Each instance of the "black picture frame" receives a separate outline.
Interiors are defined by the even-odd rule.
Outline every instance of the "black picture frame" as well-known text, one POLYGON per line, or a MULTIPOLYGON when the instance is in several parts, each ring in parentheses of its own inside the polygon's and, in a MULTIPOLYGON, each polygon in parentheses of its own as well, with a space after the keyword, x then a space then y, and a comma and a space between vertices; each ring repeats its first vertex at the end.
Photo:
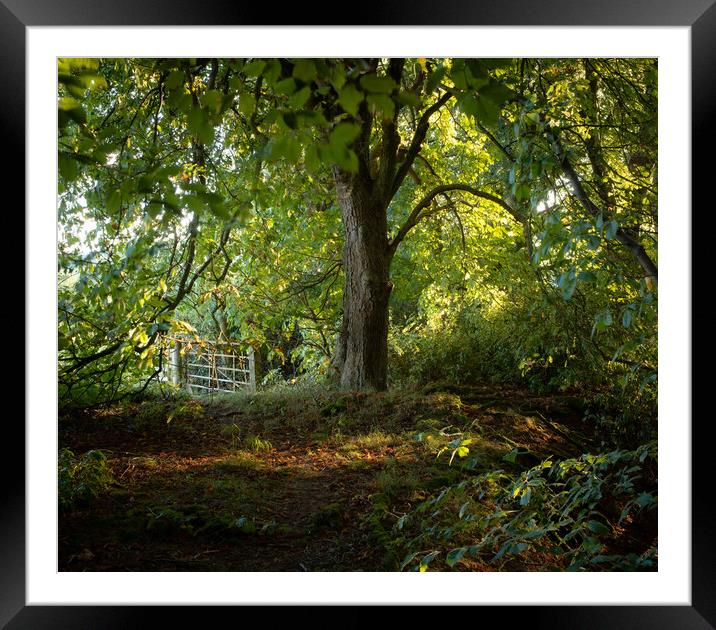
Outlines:
MULTIPOLYGON (((472 0, 453 0, 436 3, 426 0, 395 0, 374 6, 354 2, 350 14, 353 25, 430 26, 690 26, 692 63, 692 194, 694 209, 699 200, 711 200, 711 160, 704 159, 712 142, 716 108, 716 0, 598 0, 580 3, 573 0, 472 0)), ((340 7, 322 0, 270 12, 260 3, 145 0, 0 0, 0 46, 3 51, 0 73, 2 90, 0 116, 6 155, 13 156, 3 173, 7 182, 25 182, 25 28, 33 26, 186 25, 265 25, 266 19, 279 19, 285 25, 334 26, 340 7)), ((713 501, 708 438, 706 417, 692 423, 692 593, 691 606, 514 606, 508 611, 490 606, 471 614, 471 619, 484 623, 486 615, 494 615, 505 623, 554 628, 716 628, 716 546, 711 542, 713 501)), ((7 452, 20 453, 20 461, 0 457, 3 467, 0 522, 0 628, 134 628, 168 622, 168 607, 108 606, 25 606, 25 486, 23 478, 25 433, 23 425, 6 415, 3 432, 7 452)), ((170 607, 183 627, 206 624, 211 611, 204 607, 170 607)), ((353 614, 343 615, 338 624, 355 627, 377 617, 373 607, 359 607, 353 614)), ((310 615, 316 624, 315 612, 304 608, 291 611, 293 624, 310 615)), ((691 418, 675 418, 668 421, 688 423, 691 418)))

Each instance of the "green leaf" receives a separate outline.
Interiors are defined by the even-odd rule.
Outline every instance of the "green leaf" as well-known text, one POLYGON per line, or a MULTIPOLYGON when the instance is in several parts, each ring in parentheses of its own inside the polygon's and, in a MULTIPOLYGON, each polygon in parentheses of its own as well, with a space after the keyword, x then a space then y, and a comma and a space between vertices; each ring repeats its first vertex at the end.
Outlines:
POLYGON ((311 96, 311 90, 309 86, 304 86, 290 97, 289 102, 290 106, 297 109, 303 107, 311 96))
POLYGON ((522 494, 520 500, 520 505, 523 506, 529 504, 531 498, 531 494, 532 494, 531 488, 528 487, 522 494))
POLYGON ((570 300, 573 295, 577 285, 577 277, 574 269, 572 269, 567 272, 562 273, 558 281, 558 286, 560 287, 562 296, 564 300, 570 300))
POLYGON ((204 211, 205 207, 205 203, 203 199, 196 195, 187 195, 183 197, 184 203, 188 208, 194 212, 200 213, 204 211))
POLYGON ((439 555, 440 551, 435 551, 428 554, 421 559, 419 567, 419 572, 425 572, 430 563, 439 555))
POLYGON ((642 508, 655 503, 654 496, 646 492, 639 495, 635 500, 635 502, 638 506, 642 508))
POLYGON ((404 91, 397 94, 396 99, 399 102, 406 105, 417 108, 421 106, 422 101, 419 95, 413 92, 404 91))
POLYGON ((478 93, 481 98, 490 100, 499 107, 509 100, 515 97, 515 92, 500 82, 492 82, 487 85, 479 89, 478 93))
POLYGON ((201 96, 201 102, 205 109, 217 114, 221 112, 223 100, 223 93, 217 90, 209 90, 201 96))
POLYGON ((322 163, 319 154, 318 148, 314 143, 306 147, 304 157, 304 163, 308 171, 312 173, 317 173, 321 168, 322 163))
POLYGON ((137 191, 140 193, 147 193, 152 192, 154 188, 155 180, 150 174, 146 174, 139 177, 137 181, 137 191))
POLYGON ((591 520, 587 523, 587 527, 593 532, 597 534, 604 535, 609 534, 611 530, 603 524, 595 520, 591 520))
POLYGON ((334 146, 349 146, 360 134, 360 126, 353 123, 342 122, 335 126, 333 130, 331 131, 329 139, 330 144, 334 146))
POLYGON ((616 234, 618 229, 618 225, 617 221, 613 220, 607 223, 604 234, 605 238, 609 240, 613 239, 616 234))
POLYGON ((583 271, 578 274, 578 278, 580 281, 591 282, 596 282, 597 278, 596 274, 590 271, 583 271))
POLYGON ((206 111, 199 107, 193 107, 189 112, 187 118, 189 131, 194 135, 199 142, 207 145, 212 143, 214 138, 214 127, 209 121, 206 111))
POLYGON ((395 89, 396 85, 395 81, 389 77, 380 77, 371 73, 371 75, 367 75, 360 78, 360 84, 363 89, 374 94, 383 94, 388 95, 395 89))
POLYGON ((629 328, 632 322, 632 317, 633 317, 631 309, 628 308, 623 311, 621 320, 624 328, 629 328))
POLYGON ((261 74, 269 85, 274 85, 278 80, 281 75, 282 68, 281 64, 279 60, 274 58, 267 60, 265 68, 261 74))
POLYGON ((70 97, 63 97, 58 100, 58 108, 63 111, 67 111, 81 107, 80 106, 80 102, 74 98, 70 97))
POLYGON ((263 150, 263 156, 270 161, 277 161, 282 159, 286 159, 290 162, 297 162, 300 156, 300 145, 295 138, 287 134, 279 136, 276 136, 271 139, 263 150))
POLYGON ((486 60, 474 59, 469 59, 466 61, 466 65, 474 79, 486 81, 489 80, 488 75, 488 68, 485 63, 486 60))
POLYGON ((356 154, 351 150, 344 146, 339 146, 333 147, 332 145, 329 149, 332 161, 344 171, 354 173, 358 171, 359 164, 356 154))
POLYGON ((121 194, 119 190, 113 190, 109 195, 107 199, 106 209, 109 214, 115 214, 119 211, 121 203, 121 194))
POLYGON ((248 117, 252 115, 255 110, 256 104, 256 100, 252 93, 242 93, 239 98, 239 111, 243 114, 248 117))
POLYGON ((605 310, 597 314, 595 318, 595 323, 592 332, 592 336, 595 331, 603 331, 613 323, 612 315, 609 309, 605 309, 605 310))
POLYGON ((500 106, 495 103, 492 99, 483 97, 479 95, 476 99, 476 111, 475 116, 479 122, 486 126, 493 126, 497 124, 500 112, 500 106))
POLYGON ((174 70, 168 74, 165 80, 165 87, 170 90, 174 90, 178 88, 183 85, 185 79, 185 75, 183 71, 178 70, 174 70))
POLYGON ((530 187, 526 184, 520 184, 515 187, 515 198, 519 201, 525 201, 529 199, 531 194, 530 187))
POLYGON ((360 103, 364 100, 364 94, 351 84, 347 84, 340 92, 338 101, 342 108, 348 113, 353 116, 357 116, 360 103))
POLYGON ((453 567, 456 563, 460 561, 467 551, 469 547, 462 547, 451 550, 446 557, 446 562, 448 566, 453 567))
POLYGON ((465 92, 460 94, 457 100, 458 105, 463 112, 464 113, 469 116, 477 116, 480 109, 477 100, 477 98, 473 93, 465 92))
POLYGON ((79 171, 77 161, 67 153, 61 152, 58 155, 58 170, 63 179, 67 181, 73 181, 78 177, 79 171))
POLYGON ((389 120, 393 118, 395 109, 395 105, 391 97, 381 94, 371 94, 367 96, 367 102, 373 112, 381 112, 383 120, 389 120))
POLYGON ((294 77, 306 83, 309 83, 315 79, 317 75, 316 65, 312 59, 298 59, 295 63, 292 73, 294 77))
POLYGON ((483 58, 479 60, 484 67, 488 69, 495 69, 507 67, 512 63, 512 58, 483 58))
POLYGON ((179 90, 168 93, 167 104, 171 107, 176 109, 181 112, 188 113, 191 109, 193 104, 191 95, 179 90))
POLYGON ((408 554, 403 560, 400 566, 400 570, 402 571, 418 554, 418 552, 413 552, 415 553, 408 554))
POLYGON ((296 130, 298 126, 298 118, 295 112, 290 111, 288 112, 284 112, 281 114, 281 118, 286 125, 289 129, 296 130))
POLYGON ((220 218, 228 218, 229 214, 225 205, 224 198, 219 194, 212 192, 203 192, 197 194, 208 206, 211 212, 220 218))
POLYGON ((157 198, 154 198, 147 204, 146 208, 146 212, 153 218, 157 217, 163 209, 163 204, 161 200, 157 198))
POLYGON ((432 93, 437 88, 443 79, 447 71, 447 69, 442 65, 440 65, 432 72, 428 76, 426 83, 426 93, 432 93))
POLYGON ((275 89, 278 93, 286 95, 292 95, 296 90, 296 82, 292 77, 276 82, 275 89))
POLYGON ((595 235, 589 235, 587 239, 587 248, 593 251, 599 248, 601 244, 599 237, 595 235))
POLYGON ((256 59, 244 66, 244 73, 249 77, 256 77, 260 76, 263 72, 266 66, 266 62, 260 59, 256 59))

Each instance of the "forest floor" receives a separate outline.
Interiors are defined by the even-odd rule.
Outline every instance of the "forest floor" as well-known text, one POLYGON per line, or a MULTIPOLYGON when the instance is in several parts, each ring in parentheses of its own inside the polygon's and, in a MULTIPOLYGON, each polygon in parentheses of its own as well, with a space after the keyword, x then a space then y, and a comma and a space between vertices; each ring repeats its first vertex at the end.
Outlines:
MULTIPOLYGON (((487 384, 365 395, 300 389, 258 394, 199 398, 150 399, 100 410, 70 413, 59 418, 59 444, 78 455, 95 448, 105 453, 114 481, 108 490, 90 502, 61 513, 59 523, 59 571, 396 571, 404 554, 390 532, 400 516, 445 486, 469 475, 499 468, 517 473, 548 457, 573 458, 598 446, 574 398, 538 396, 524 390, 487 384), (467 471, 446 453, 436 456, 439 443, 416 439, 416 434, 442 429, 444 434, 469 436, 473 470, 467 471)), ((498 567, 473 560, 456 565, 457 570, 560 570, 560 559, 523 555, 505 558, 498 567)))

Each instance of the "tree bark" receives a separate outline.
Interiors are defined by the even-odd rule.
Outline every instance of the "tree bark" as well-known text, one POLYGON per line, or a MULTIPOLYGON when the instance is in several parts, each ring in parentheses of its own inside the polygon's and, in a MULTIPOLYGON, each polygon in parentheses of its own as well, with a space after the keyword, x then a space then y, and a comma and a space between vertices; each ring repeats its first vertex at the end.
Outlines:
POLYGON ((332 367, 340 377, 340 388, 347 390, 372 390, 381 391, 387 389, 387 345, 389 316, 388 305, 392 287, 389 276, 389 258, 387 238, 387 207, 380 195, 374 195, 372 180, 356 175, 348 175, 335 170, 334 175, 338 203, 341 209, 344 229, 344 254, 345 286, 343 296, 343 321, 334 356, 332 367))

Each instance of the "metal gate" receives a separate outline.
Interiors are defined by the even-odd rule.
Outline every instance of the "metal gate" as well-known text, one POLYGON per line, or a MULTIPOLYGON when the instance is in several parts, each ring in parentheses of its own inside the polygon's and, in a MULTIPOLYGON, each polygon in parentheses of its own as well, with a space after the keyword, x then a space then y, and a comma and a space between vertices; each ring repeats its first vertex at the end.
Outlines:
POLYGON ((244 390, 256 391, 256 373, 255 356, 253 348, 239 342, 172 336, 164 336, 162 341, 163 365, 167 365, 166 379, 173 383, 187 388, 190 392, 201 393, 220 391, 225 392, 232 392, 244 390))

